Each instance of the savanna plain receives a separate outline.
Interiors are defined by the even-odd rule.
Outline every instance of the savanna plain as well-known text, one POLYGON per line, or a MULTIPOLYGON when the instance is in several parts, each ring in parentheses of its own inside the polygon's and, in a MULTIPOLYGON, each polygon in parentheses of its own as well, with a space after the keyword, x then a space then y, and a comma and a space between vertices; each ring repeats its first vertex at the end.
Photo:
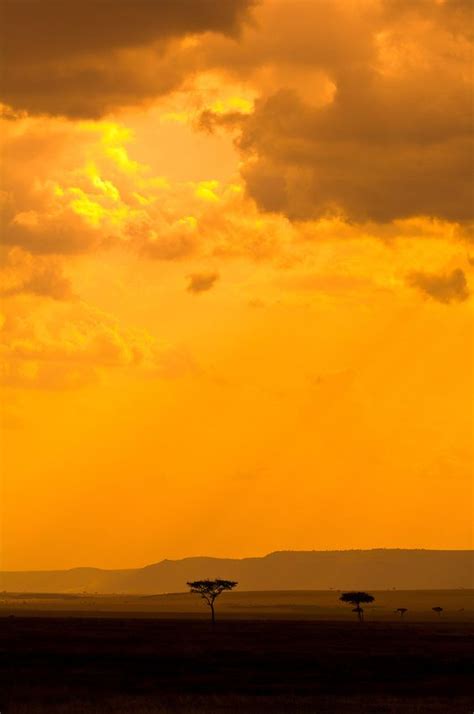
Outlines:
POLYGON ((474 610, 472 590, 374 592, 375 603, 366 607, 364 623, 359 623, 350 608, 338 602, 338 591, 226 593, 218 603, 216 626, 212 627, 204 603, 190 594, 144 596, 47 595, 3 594, 0 605, 1 711, 7 714, 142 714, 234 712, 317 713, 471 713, 474 700, 472 679, 473 661, 474 610), (396 607, 408 608, 402 619, 395 611, 396 607), (443 606, 439 615, 430 608, 443 606))

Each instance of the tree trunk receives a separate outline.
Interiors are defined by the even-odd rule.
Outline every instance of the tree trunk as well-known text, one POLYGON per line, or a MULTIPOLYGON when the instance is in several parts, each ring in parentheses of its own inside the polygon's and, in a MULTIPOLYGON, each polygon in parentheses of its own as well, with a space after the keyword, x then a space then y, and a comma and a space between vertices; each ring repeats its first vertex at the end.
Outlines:
POLYGON ((363 610, 359 605, 357 609, 358 616, 359 622, 363 622, 363 610))
POLYGON ((215 617, 214 604, 212 603, 210 604, 211 612, 211 618, 212 626, 216 625, 215 624, 215 617))

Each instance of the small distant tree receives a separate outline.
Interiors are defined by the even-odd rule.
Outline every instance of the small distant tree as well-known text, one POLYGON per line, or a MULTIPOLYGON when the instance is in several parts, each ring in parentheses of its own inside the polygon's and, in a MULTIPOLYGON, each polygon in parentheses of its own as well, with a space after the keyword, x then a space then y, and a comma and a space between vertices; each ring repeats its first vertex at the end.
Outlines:
POLYGON ((403 607, 401 607, 394 611, 400 615, 400 618, 403 618, 408 609, 403 607))
POLYGON ((211 619, 213 626, 215 623, 215 614, 214 603, 217 597, 225 591, 230 591, 238 585, 237 581, 217 579, 213 580, 207 579, 188 582, 186 583, 190 588, 190 592, 198 594, 205 600, 211 611, 211 619))
POLYGON ((433 607, 432 610, 437 613, 440 618, 442 611, 443 613, 443 608, 439 606, 435 606, 437 607, 433 607))
POLYGON ((365 592, 352 591, 343 593, 340 597, 340 601, 351 604, 355 606, 352 612, 356 612, 358 617, 359 621, 362 622, 364 618, 363 613, 365 612, 361 606, 362 603, 367 604, 373 602, 375 598, 371 595, 365 592))

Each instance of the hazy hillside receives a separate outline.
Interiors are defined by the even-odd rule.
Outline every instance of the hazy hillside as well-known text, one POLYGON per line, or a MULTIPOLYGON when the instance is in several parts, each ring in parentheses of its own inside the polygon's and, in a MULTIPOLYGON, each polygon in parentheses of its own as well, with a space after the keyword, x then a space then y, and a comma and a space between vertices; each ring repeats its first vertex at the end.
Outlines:
POLYGON ((238 580, 240 590, 324 590, 332 588, 396 589, 431 589, 472 588, 474 584, 474 551, 454 551, 375 549, 371 550, 276 552, 260 558, 228 559, 196 557, 179 560, 166 560, 139 569, 117 570, 104 570, 93 568, 77 568, 65 571, 0 572, 0 590, 12 592, 81 592, 146 594, 151 593, 178 592, 186 590, 186 580, 219 577, 238 580))

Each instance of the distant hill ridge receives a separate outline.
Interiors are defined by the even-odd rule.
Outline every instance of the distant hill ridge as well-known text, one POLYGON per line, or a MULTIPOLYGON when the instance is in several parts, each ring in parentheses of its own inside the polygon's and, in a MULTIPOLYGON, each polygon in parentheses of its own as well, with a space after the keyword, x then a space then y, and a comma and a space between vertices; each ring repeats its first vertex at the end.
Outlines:
POLYGON ((236 559, 208 557, 189 557, 178 560, 164 560, 138 569, 110 570, 82 567, 67 570, 0 572, 0 590, 9 592, 64 593, 84 592, 106 594, 117 593, 144 594, 186 591, 187 580, 218 577, 238 580, 240 590, 324 590, 332 588, 341 589, 446 589, 474 587, 474 550, 371 549, 367 550, 315 551, 276 551, 265 556, 236 559))

